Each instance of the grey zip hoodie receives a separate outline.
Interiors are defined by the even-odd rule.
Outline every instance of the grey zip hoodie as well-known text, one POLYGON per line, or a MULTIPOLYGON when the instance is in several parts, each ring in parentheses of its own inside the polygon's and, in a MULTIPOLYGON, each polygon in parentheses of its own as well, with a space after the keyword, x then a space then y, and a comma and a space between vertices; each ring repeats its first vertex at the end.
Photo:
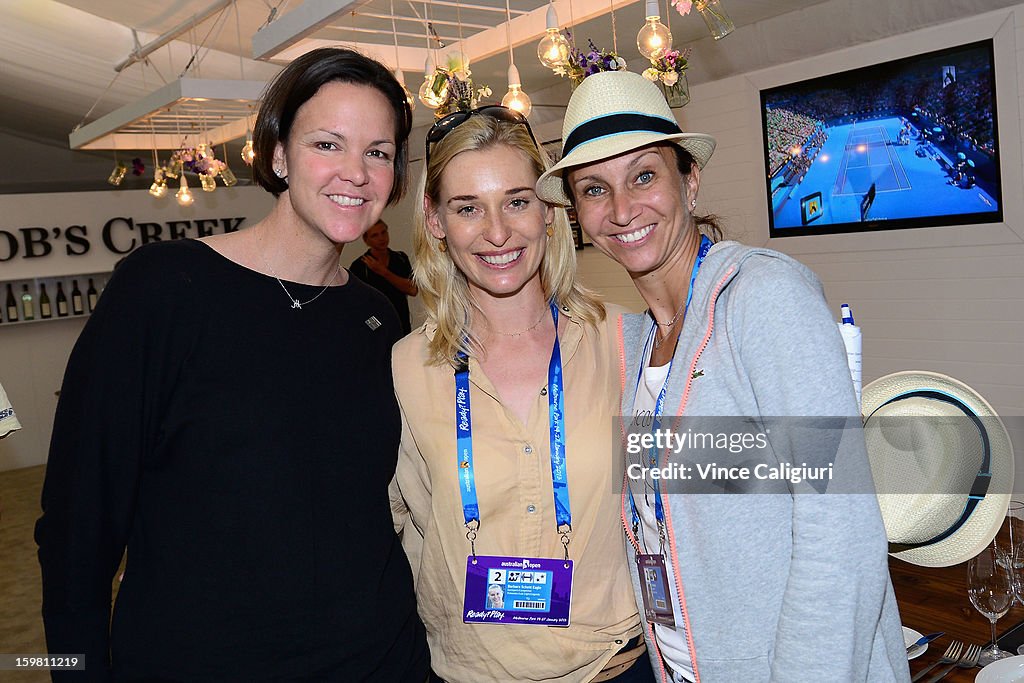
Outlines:
MULTIPOLYGON (((664 552, 674 571, 695 679, 704 683, 906 681, 910 678, 898 611, 887 568, 886 538, 875 495, 863 493, 665 494, 667 541, 664 552)), ((665 414, 692 416, 860 416, 841 339, 816 277, 807 267, 778 252, 722 241, 711 248, 699 272, 668 382, 665 414)), ((624 315, 619 329, 623 416, 631 416, 644 347, 653 323, 647 315, 624 315)), ((870 478, 862 435, 857 432, 846 456, 846 468, 870 478)), ((649 623, 647 637, 654 668, 661 681, 670 680, 649 623)), ((623 524, 633 552, 639 550, 624 489, 623 524)), ((638 604, 642 604, 636 563, 630 563, 638 604)))

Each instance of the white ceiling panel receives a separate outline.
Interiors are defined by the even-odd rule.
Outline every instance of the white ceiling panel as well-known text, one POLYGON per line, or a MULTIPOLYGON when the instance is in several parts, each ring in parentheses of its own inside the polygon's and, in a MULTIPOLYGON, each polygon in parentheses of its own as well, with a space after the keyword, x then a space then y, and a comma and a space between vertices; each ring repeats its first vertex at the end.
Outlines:
MULTIPOLYGON (((177 79, 200 43, 200 67, 187 75, 204 78, 268 80, 281 66, 251 59, 253 37, 261 27, 285 21, 289 14, 324 0, 242 0, 185 33, 150 57, 149 65, 134 64, 118 75, 113 68, 130 55, 138 42, 143 45, 213 5, 215 0, 2 0, 0 8, 0 130, 66 145, 68 134, 77 123, 93 121, 177 79)), ((395 61, 390 16, 393 3, 400 45, 414 55, 422 54, 428 39, 424 20, 428 17, 449 48, 461 32, 469 45, 475 32, 486 31, 489 56, 472 64, 474 84, 490 86, 498 98, 506 90, 507 42, 503 35, 505 0, 427 0, 353 0, 339 15, 330 17, 311 37, 338 43, 378 43, 382 59, 395 61)), ((808 55, 801 52, 802 37, 796 34, 786 46, 758 44, 755 31, 736 37, 753 24, 818 5, 824 0, 721 0, 738 28, 736 35, 712 42, 696 9, 685 17, 662 11, 663 21, 670 22, 677 46, 693 46, 691 83, 755 69, 808 55)), ((826 0, 831 3, 863 5, 866 11, 891 13, 892 31, 909 30, 928 23, 1013 4, 1015 0, 958 0, 954 3, 928 0, 826 0)), ((644 2, 623 3, 617 0, 614 18, 607 12, 575 26, 573 32, 580 46, 590 37, 598 46, 610 49, 614 42, 633 70, 641 70, 634 36, 644 20, 644 2)), ((527 92, 537 92, 566 83, 537 63, 534 38, 515 37, 515 58, 527 92)), ((581 16, 591 0, 559 0, 561 26, 568 26, 574 17, 564 7, 579 8, 581 16)), ((407 85, 415 91, 421 81, 422 65, 409 58, 403 60, 407 85)), ((508 0, 514 16, 544 8, 547 0, 508 0)), ((534 117, 559 118, 560 112, 539 107, 534 117)), ((416 112, 417 124, 428 123, 431 113, 420 106, 416 112)), ((851 35, 846 42, 879 38, 851 35)), ((611 0, 600 0, 604 7, 611 7, 611 0)), ((332 0, 335 9, 345 0, 332 0)))

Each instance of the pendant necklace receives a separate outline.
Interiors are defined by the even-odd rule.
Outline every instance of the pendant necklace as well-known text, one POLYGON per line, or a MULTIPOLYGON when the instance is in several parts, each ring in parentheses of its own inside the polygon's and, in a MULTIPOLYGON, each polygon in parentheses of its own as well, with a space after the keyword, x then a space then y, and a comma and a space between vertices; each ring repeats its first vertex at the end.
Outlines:
POLYGON ((654 316, 653 312, 650 313, 657 327, 668 328, 664 337, 659 342, 659 337, 658 332, 662 331, 656 328, 654 343, 654 349, 659 348, 671 335, 676 323, 685 310, 686 298, 669 322, 663 323, 659 322, 654 316))
POLYGON ((303 306, 311 303, 321 296, 327 289, 336 282, 341 270, 340 261, 337 266, 337 269, 329 282, 317 294, 307 301, 302 302, 291 294, 265 256, 262 247, 262 237, 258 237, 260 247, 259 251, 261 258, 288 297, 291 302, 291 308, 301 310, 303 306))

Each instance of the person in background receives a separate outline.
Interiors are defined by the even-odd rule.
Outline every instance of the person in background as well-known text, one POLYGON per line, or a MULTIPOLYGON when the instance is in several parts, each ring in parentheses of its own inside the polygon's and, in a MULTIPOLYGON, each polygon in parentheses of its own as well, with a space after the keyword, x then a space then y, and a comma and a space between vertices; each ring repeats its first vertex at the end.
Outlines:
POLYGON ((363 235, 363 240, 370 248, 350 265, 350 272, 385 295, 395 308, 402 325, 403 335, 411 332, 411 326, 408 297, 415 297, 418 293, 418 289, 412 277, 412 267, 406 253, 389 249, 389 235, 388 224, 380 220, 363 235))
POLYGON ((297 57, 274 79, 262 101, 254 131, 256 182, 277 198, 269 214, 249 229, 224 235, 143 245, 118 267, 71 353, 56 414, 36 536, 42 570, 44 624, 49 652, 85 654, 85 672, 53 672, 54 679, 159 681, 424 681, 430 668, 423 625, 416 613, 411 571, 391 522, 387 488, 395 470, 401 425, 390 373, 390 351, 401 330, 388 300, 340 267, 340 251, 376 223, 385 207, 399 200, 405 186, 411 116, 402 89, 386 66, 351 50, 324 47, 297 57), (111 584, 126 551, 125 569, 111 617, 111 584))
POLYGON ((430 129, 414 227, 416 276, 429 316, 428 322, 395 346, 393 357, 396 390, 403 416, 403 435, 392 507, 406 547, 413 546, 419 610, 427 628, 434 673, 447 683, 481 683, 485 681, 581 682, 585 681, 652 682, 652 676, 631 591, 618 512, 609 418, 618 410, 618 379, 612 363, 612 342, 619 309, 606 310, 575 278, 575 253, 566 214, 538 200, 533 188, 546 163, 525 117, 504 107, 492 106, 449 114, 430 129))
MULTIPOLYGON (((575 206, 581 227, 597 247, 625 268, 650 309, 643 315, 624 315, 616 356, 623 387, 621 414, 649 436, 664 428, 693 429, 715 425, 757 424, 763 416, 822 416, 840 425, 861 421, 842 342, 816 277, 808 268, 778 252, 724 241, 716 218, 695 213, 702 170, 716 146, 712 136, 682 132, 658 87, 634 72, 604 72, 588 77, 572 94, 563 124, 563 158, 537 182, 538 197, 548 202, 575 206)), ((852 493, 824 493, 783 483, 772 493, 749 493, 742 478, 710 488, 714 493, 674 494, 672 482, 624 480, 621 511, 628 540, 637 602, 646 618, 652 663, 661 681, 743 682, 906 681, 910 677, 898 612, 888 573, 886 537, 871 480, 862 434, 851 430, 836 471, 861 488, 852 493)), ((769 448, 720 453, 722 466, 793 457, 787 433, 765 434, 769 448)), ((642 453, 643 465, 692 464, 693 449, 680 453, 651 450, 642 453)), ((842 429, 814 434, 812 456, 831 456, 830 442, 842 429)))

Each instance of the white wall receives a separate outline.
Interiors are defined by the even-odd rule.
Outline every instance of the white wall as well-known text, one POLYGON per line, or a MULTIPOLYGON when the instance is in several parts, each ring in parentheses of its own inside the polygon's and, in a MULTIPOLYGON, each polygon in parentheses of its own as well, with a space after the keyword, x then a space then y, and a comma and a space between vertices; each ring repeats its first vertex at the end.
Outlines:
MULTIPOLYGON (((42 226, 50 229, 78 224, 86 226, 90 247, 87 254, 71 257, 66 254, 64 241, 56 238, 49 256, 26 259, 23 248, 16 257, 0 262, 0 282, 25 279, 109 272, 121 255, 108 250, 102 245, 101 228, 112 217, 130 217, 134 220, 164 224, 164 240, 167 221, 246 217, 239 227, 250 225, 264 216, 272 206, 272 196, 257 187, 219 188, 212 193, 195 192, 195 204, 186 210, 176 205, 172 196, 157 201, 145 191, 121 191, 16 195, 0 195, 0 230, 15 234, 23 227, 42 226)), ((0 471, 45 463, 57 398, 67 360, 87 318, 69 318, 0 324, 0 380, 24 428, 0 441, 0 471)), ((121 222, 115 230, 118 249, 124 249, 140 236, 121 222)), ((9 254, 7 241, 0 241, 0 259, 7 259, 9 254)), ((196 237, 194 224, 184 232, 190 237, 196 237)), ((213 232, 222 232, 219 222, 213 232)))

